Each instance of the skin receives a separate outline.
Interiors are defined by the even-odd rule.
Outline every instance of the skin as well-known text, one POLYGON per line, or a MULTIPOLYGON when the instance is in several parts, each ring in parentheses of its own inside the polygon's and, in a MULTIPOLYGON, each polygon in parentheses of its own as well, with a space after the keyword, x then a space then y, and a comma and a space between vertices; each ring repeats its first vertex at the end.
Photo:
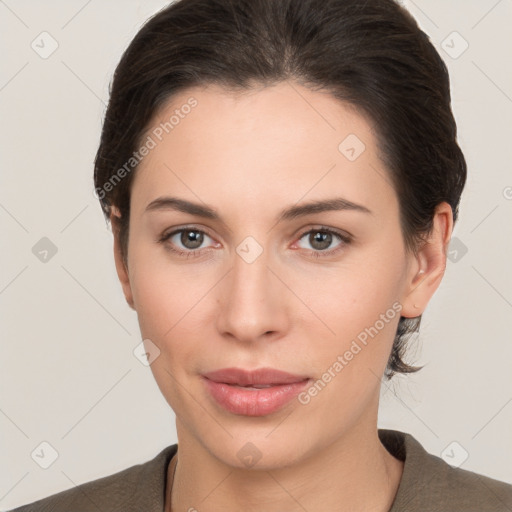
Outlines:
POLYGON ((209 396, 199 375, 205 372, 233 366, 250 369, 271 367, 317 379, 349 348, 353 340, 399 300, 404 318, 421 315, 441 281, 446 265, 446 252, 452 230, 452 210, 447 203, 438 204, 431 234, 416 255, 406 252, 399 222, 398 199, 378 154, 371 122, 325 92, 312 91, 290 81, 237 94, 214 86, 189 88, 170 100, 150 124, 155 127, 193 96, 199 104, 144 158, 136 172, 132 189, 127 265, 123 263, 117 230, 117 210, 112 215, 116 268, 127 302, 137 313, 143 339, 150 339, 161 352, 150 366, 158 386, 175 413, 179 452, 171 499, 166 499, 165 510, 182 511, 288 511, 353 510, 388 511, 396 494, 404 464, 389 453, 377 437, 377 418, 381 380, 388 359, 400 315, 389 321, 325 388, 306 405, 294 400, 276 413, 260 417, 230 414, 209 396), (287 206, 340 196, 370 209, 372 214, 355 211, 327 211, 277 223, 277 215, 287 206), (170 195, 210 206, 221 215, 223 222, 173 210, 145 212, 146 205, 158 197, 170 195), (162 233, 189 226, 206 232, 198 257, 185 258, 170 251, 169 246, 185 251, 195 250, 180 241, 180 233, 163 244, 156 241, 162 233), (356 134, 366 148, 355 161, 350 161, 337 148, 349 134, 356 134), (321 244, 312 237, 324 226, 353 236, 349 245, 334 236, 322 255, 321 244), (250 265, 235 250, 250 235, 264 250, 250 265), (248 441, 255 445, 262 457, 249 469, 236 455, 248 441))

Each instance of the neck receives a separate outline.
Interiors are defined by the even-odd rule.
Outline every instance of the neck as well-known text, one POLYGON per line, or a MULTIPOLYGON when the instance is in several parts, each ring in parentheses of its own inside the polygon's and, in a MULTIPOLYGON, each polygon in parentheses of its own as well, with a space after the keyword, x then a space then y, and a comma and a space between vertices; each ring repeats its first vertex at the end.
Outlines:
MULTIPOLYGON (((183 442, 179 439, 178 460, 172 486, 172 499, 166 499, 165 512, 175 512, 199 510, 203 512, 217 511, 232 512, 243 509, 248 512, 265 511, 270 512, 286 510, 291 512, 307 510, 311 512, 329 510, 342 512, 358 510, 376 512, 389 512, 398 488, 403 470, 403 462, 393 457, 382 444, 378 436, 377 428, 364 429, 358 426, 333 443, 303 457, 295 465, 266 470, 235 468, 225 464, 189 436, 185 436, 183 442)), ((173 475, 168 473, 168 483, 169 489, 173 475)))

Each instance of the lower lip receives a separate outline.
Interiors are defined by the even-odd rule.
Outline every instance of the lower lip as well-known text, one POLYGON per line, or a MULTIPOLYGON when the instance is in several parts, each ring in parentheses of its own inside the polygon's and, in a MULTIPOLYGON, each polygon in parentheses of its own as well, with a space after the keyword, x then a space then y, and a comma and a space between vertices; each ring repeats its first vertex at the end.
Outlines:
POLYGON ((260 389, 252 389, 239 387, 223 383, 219 383, 203 378, 207 388, 211 395, 221 407, 234 414, 250 416, 262 416, 270 414, 280 409, 292 400, 303 390, 308 386, 310 379, 295 383, 279 385, 260 389))

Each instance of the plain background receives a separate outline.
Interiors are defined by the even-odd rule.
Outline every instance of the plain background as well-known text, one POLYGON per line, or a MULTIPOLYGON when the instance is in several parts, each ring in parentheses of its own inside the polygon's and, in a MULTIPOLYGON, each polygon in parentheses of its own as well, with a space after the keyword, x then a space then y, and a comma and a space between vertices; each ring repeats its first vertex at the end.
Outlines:
MULTIPOLYGON (((1 454, 0 509, 6 510, 151 459, 164 447, 177 441, 173 414, 148 369, 132 353, 141 340, 136 315, 126 304, 115 271, 112 253, 112 237, 93 192, 92 171, 111 77, 121 54, 145 20, 168 2, 163 1, 67 0, 41 2, 0 0, 1 67, 0 72, 1 149, 0 218, 2 230, 0 293, 2 350, 1 354, 0 436, 1 454), (56 449, 59 458, 47 469, 42 469, 30 456, 44 440, 56 449), (58 49, 45 60, 30 46, 45 30, 58 42, 58 49), (44 263, 32 251, 43 237, 50 239, 58 251, 44 263)), ((512 0, 419 0, 404 2, 450 67, 453 108, 469 171, 445 278, 425 312, 416 351, 409 352, 409 361, 427 366, 417 374, 383 383, 379 427, 411 432, 430 453, 461 462, 461 467, 512 483, 512 384, 511 380, 512 338, 509 325, 512 317, 512 141, 512 60, 512 0)))

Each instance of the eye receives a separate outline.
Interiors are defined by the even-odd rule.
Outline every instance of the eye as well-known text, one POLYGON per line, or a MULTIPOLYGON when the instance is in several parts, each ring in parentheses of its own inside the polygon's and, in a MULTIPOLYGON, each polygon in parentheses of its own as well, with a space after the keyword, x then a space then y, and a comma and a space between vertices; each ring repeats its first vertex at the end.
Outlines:
POLYGON ((351 235, 340 233, 332 229, 324 227, 310 230, 302 234, 299 239, 299 246, 308 249, 308 247, 300 246, 300 241, 304 239, 310 246, 312 255, 316 257, 332 255, 340 250, 345 246, 351 243, 352 239, 351 235), (337 241, 335 245, 332 244, 337 241))
POLYGON ((183 256, 199 256, 204 252, 202 246, 205 241, 209 240, 215 243, 212 238, 203 231, 192 227, 185 227, 168 233, 164 233, 158 240, 158 242, 163 243, 171 242, 165 245, 169 250, 183 256))
MULTIPOLYGON (((156 241, 166 245, 166 249, 181 256, 187 257, 197 257, 208 251, 208 246, 202 247, 205 242, 211 240, 210 246, 214 245, 219 246, 206 232, 191 226, 187 226, 161 235, 156 241)), ((347 234, 343 234, 327 227, 323 227, 315 229, 311 229, 303 233, 299 238, 299 247, 308 249, 300 245, 300 241, 304 239, 312 248, 309 252, 314 257, 330 256, 341 250, 352 241, 352 236, 347 234), (334 246, 333 247, 333 242, 337 242, 334 246)))

